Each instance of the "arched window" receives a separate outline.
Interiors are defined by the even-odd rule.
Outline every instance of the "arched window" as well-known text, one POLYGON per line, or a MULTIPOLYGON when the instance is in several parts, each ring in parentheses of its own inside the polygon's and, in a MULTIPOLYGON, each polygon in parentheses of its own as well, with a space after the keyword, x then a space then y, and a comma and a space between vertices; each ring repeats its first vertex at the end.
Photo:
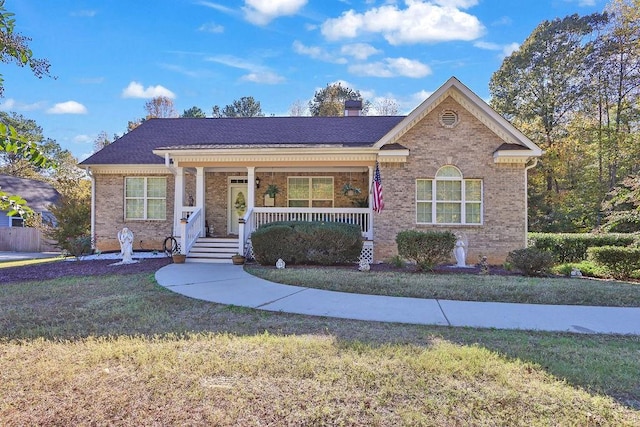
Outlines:
POLYGON ((440 168, 433 179, 416 179, 416 222, 420 224, 482 224, 482 179, 464 179, 462 173, 456 166, 447 165, 440 168))

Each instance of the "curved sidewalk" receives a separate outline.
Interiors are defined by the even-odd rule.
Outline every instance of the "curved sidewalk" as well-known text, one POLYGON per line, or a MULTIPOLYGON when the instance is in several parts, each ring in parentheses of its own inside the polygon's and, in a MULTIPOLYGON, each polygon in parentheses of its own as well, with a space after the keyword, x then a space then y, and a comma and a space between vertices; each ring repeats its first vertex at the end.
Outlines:
POLYGON ((229 264, 209 264, 188 263, 168 265, 157 271, 155 277, 159 284, 177 293, 196 299, 263 310, 309 315, 371 321, 431 325, 589 333, 628 334, 640 335, 640 308, 626 308, 479 302, 455 301, 353 294, 279 284, 255 277, 245 272, 242 267, 229 264))

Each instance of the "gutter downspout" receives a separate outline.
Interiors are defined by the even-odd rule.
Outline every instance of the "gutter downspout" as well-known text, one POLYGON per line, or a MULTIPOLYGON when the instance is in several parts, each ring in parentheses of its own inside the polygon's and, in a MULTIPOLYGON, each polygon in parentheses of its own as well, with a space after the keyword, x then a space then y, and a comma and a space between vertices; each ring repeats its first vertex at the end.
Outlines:
POLYGON ((535 157, 525 164, 525 195, 524 193, 525 200, 525 242, 524 247, 526 248, 528 245, 528 171, 538 165, 538 159, 539 158, 535 157))
POLYGON ((91 248, 95 250, 96 248, 95 223, 95 203, 96 199, 95 192, 95 177, 92 172, 90 167, 86 167, 86 171, 91 180, 91 217, 90 221, 91 243, 91 248))

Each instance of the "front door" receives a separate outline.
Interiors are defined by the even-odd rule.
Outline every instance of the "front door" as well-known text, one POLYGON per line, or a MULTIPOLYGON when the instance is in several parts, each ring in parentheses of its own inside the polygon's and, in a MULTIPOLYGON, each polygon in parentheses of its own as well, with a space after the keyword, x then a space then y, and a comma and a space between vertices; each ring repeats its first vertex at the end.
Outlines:
POLYGON ((243 183, 230 183, 229 188, 228 219, 228 234, 237 235, 239 231, 239 220, 246 212, 248 204, 247 189, 247 182, 243 183))

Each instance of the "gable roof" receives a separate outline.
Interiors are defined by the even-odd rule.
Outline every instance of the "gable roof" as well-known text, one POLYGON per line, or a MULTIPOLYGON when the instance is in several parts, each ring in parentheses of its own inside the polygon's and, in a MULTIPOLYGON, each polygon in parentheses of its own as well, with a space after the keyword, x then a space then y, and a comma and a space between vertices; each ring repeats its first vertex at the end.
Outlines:
POLYGON ((31 179, 21 178, 5 175, 0 175, 0 189, 4 192, 14 195, 18 195, 26 200, 28 206, 36 212, 42 212, 49 211, 49 205, 56 203, 60 196, 59 192, 49 184, 45 182, 31 179))
POLYGON ((149 119, 138 127, 80 163, 82 165, 141 164, 164 164, 164 158, 153 154, 153 150, 162 149, 183 150, 192 149, 238 148, 276 148, 371 147, 391 129, 405 118, 401 116, 361 116, 357 117, 264 117, 242 118, 202 118, 149 119))
POLYGON ((500 158, 513 158, 518 157, 525 158, 541 156, 542 150, 527 137, 493 109, 484 101, 455 77, 451 77, 448 81, 439 88, 375 144, 374 147, 379 148, 395 143, 403 135, 447 98, 451 97, 504 141, 494 154, 496 161, 500 158))

